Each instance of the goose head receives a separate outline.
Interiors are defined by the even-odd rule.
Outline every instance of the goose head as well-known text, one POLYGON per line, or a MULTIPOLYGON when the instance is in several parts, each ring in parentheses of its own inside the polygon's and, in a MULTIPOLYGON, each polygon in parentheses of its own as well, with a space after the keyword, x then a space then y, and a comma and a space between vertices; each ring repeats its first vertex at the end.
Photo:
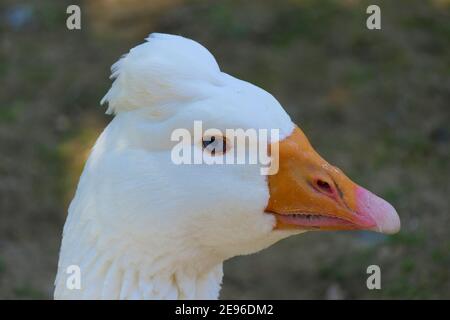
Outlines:
MULTIPOLYGON (((400 227, 398 215, 390 204, 353 182, 339 169, 325 161, 313 148, 305 135, 271 94, 258 87, 222 72, 212 54, 197 42, 178 36, 152 33, 146 42, 134 48, 112 67, 113 84, 102 102, 108 102, 108 112, 116 115, 97 141, 84 169, 65 227, 60 259, 56 296, 64 296, 65 289, 58 285, 64 278, 64 268, 71 264, 79 265, 86 270, 102 265, 88 275, 85 285, 92 295, 85 293, 84 297, 100 297, 105 295, 105 283, 113 284, 117 294, 111 297, 128 297, 122 293, 125 280, 105 280, 115 270, 123 275, 131 268, 150 282, 158 275, 177 286, 178 297, 212 297, 207 294, 190 294, 179 278, 200 278, 231 257, 258 251, 288 236, 312 230, 370 230, 394 234, 400 227), (256 133, 257 139, 246 139, 244 145, 253 150, 267 148, 272 172, 259 161, 236 163, 240 142, 229 134, 230 129, 256 133), (200 153, 202 161, 179 161, 179 157, 193 159, 200 153), (102 277, 101 285, 94 277, 102 277), (104 289, 89 288, 96 285, 104 289)), ((219 286, 214 286, 212 296, 217 295, 219 286)))

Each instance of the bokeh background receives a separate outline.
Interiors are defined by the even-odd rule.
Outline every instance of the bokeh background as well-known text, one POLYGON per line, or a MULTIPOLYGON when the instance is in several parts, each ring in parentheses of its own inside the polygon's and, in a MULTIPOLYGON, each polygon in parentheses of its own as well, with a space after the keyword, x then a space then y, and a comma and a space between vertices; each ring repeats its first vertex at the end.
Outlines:
POLYGON ((450 213, 449 209, 450 89, 450 0, 360 1, 356 0, 226 1, 140 0, 40 1, 1 0, 0 5, 0 298, 51 298, 63 223, 87 153, 101 130, 111 119, 98 103, 111 84, 108 79, 110 65, 152 32, 175 33, 195 39, 210 49, 225 72, 254 83, 274 94, 324 157, 341 168, 356 181, 389 200, 397 208, 402 220, 402 232, 393 236, 362 232, 334 233, 311 233, 285 240, 255 255, 235 258, 225 263, 225 276, 221 298, 270 298, 369 299, 450 298, 450 213), (66 7, 77 2, 82 8, 82 31, 69 31, 66 27, 66 7), (368 4, 379 4, 382 12, 382 30, 370 31, 365 28, 368 4), (369 291, 366 287, 366 267, 372 264, 380 265, 382 272, 382 290, 369 291))

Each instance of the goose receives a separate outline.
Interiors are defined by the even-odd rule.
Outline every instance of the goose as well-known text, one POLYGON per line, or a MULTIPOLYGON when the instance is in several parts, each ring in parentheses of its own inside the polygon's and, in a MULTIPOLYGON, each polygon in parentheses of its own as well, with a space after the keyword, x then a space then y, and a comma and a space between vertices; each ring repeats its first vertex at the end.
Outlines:
MULTIPOLYGON (((352 181, 339 169, 325 161, 313 148, 300 128, 294 124, 279 102, 270 94, 261 88, 222 72, 212 54, 200 44, 182 36, 153 33, 141 44, 132 49, 112 66, 112 86, 100 103, 108 103, 107 113, 115 115, 97 140, 84 166, 64 227, 54 291, 54 299, 218 299, 223 275, 222 262, 235 256, 255 253, 287 237, 310 231, 335 230, 368 230, 390 234, 399 231, 400 222, 397 212, 390 204, 352 181), (234 128, 277 131, 273 138, 266 140, 271 161, 277 162, 277 171, 263 174, 261 162, 234 164, 203 163, 179 165, 173 161, 173 148, 181 142, 173 139, 172 132, 181 128, 192 134, 195 121, 201 121, 204 129, 215 128, 221 132, 234 128), (70 285, 75 275, 79 285, 70 285)), ((208 158, 224 157, 234 146, 227 136, 217 133, 211 137, 200 136, 190 141, 190 146, 208 158), (212 142, 217 153, 207 148, 212 142)))

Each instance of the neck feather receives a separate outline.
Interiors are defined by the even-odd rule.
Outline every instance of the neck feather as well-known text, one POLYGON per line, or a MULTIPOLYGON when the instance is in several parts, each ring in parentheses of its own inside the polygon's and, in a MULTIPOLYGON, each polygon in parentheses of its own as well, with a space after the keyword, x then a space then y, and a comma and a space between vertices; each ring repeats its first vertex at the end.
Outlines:
POLYGON ((58 268, 58 272, 55 283, 54 299, 218 299, 223 275, 222 262, 218 260, 208 260, 208 257, 194 256, 189 260, 177 261, 172 258, 180 256, 174 252, 142 252, 138 246, 124 243, 122 239, 106 239, 99 237, 95 227, 88 223, 83 226, 72 227, 70 216, 65 227, 58 268), (68 266, 76 266, 79 270, 80 288, 74 287, 76 273, 68 266), (194 262, 202 261, 201 265, 194 262))

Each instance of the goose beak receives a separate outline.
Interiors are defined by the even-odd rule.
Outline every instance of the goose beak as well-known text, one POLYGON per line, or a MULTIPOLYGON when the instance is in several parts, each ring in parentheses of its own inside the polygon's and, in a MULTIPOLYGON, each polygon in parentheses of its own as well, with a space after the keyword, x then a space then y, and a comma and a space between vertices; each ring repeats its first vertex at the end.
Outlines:
POLYGON ((339 169, 329 164, 313 149, 304 133, 297 126, 290 136, 279 142, 278 151, 279 171, 274 175, 268 176, 270 198, 265 211, 274 215, 276 219, 275 229, 330 230, 370 230, 390 234, 398 232, 400 228, 400 220, 396 211, 389 203, 353 182, 339 169))

